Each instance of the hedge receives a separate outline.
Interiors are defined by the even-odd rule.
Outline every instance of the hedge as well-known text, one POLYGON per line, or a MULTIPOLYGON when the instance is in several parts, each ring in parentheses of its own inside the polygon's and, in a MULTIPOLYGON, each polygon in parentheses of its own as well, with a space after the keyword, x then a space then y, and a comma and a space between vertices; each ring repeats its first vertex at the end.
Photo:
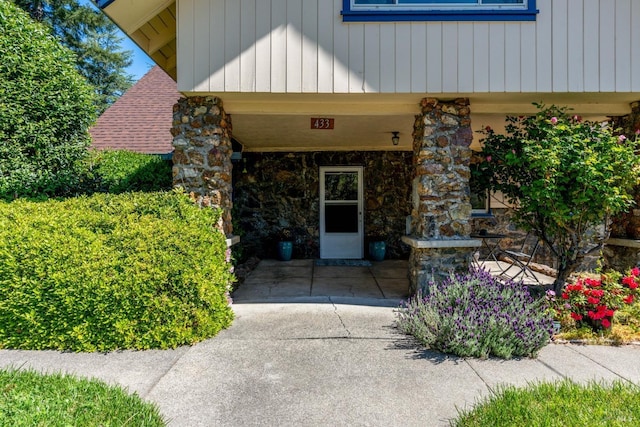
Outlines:
POLYGON ((106 192, 116 194, 131 191, 152 191, 169 190, 172 186, 172 169, 171 162, 163 159, 158 155, 143 154, 125 150, 107 150, 101 151, 93 150, 89 157, 87 167, 87 176, 85 184, 86 192, 106 192))
POLYGON ((119 349, 171 348, 196 342, 215 335, 232 322, 233 314, 225 296, 233 279, 227 256, 225 237, 213 228, 220 216, 216 210, 198 208, 184 194, 157 192, 153 193, 99 194, 63 200, 0 202, 0 348, 69 350, 76 351, 107 351, 119 349))

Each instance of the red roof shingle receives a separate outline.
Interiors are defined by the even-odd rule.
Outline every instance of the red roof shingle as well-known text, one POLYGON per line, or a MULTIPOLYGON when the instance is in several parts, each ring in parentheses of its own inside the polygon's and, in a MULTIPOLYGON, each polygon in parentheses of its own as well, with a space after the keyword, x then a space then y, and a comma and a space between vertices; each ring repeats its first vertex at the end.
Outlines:
POLYGON ((159 67, 155 66, 146 74, 100 116, 95 125, 90 131, 92 138, 92 147, 99 149, 124 149, 147 154, 167 154, 173 151, 171 130, 173 111, 173 106, 181 96, 177 89, 177 83, 159 67))

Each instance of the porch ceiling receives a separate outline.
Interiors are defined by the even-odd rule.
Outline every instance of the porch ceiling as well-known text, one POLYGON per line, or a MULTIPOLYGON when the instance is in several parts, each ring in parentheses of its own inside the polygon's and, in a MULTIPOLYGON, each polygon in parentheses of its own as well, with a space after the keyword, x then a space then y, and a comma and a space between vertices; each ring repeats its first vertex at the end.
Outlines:
MULTIPOLYGON (((232 115, 233 136, 244 145, 244 151, 332 151, 355 150, 412 150, 412 133, 416 115, 420 111, 418 105, 422 96, 414 94, 269 94, 225 93, 218 95, 223 99, 225 110, 232 115), (311 128, 311 118, 333 118, 335 126, 333 130, 317 130, 311 128), (399 131, 400 143, 394 147, 391 138, 393 131, 399 131)), ((575 113, 591 120, 604 120, 607 116, 628 114, 633 97, 628 94, 469 94, 471 111, 472 130, 479 130, 488 125, 499 131, 503 128, 505 115, 509 114, 518 115, 536 112, 533 101, 547 104, 570 105, 575 113)), ((451 99, 462 95, 451 94, 437 97, 451 99)), ((479 147, 479 135, 475 134, 474 147, 479 147)))

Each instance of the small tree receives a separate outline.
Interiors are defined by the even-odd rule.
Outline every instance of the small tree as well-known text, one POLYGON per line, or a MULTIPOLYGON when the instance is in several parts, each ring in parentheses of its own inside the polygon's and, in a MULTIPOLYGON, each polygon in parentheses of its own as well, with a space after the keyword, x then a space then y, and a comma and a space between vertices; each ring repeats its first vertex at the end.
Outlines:
POLYGON ((633 200, 630 192, 640 176, 640 163, 634 152, 636 145, 623 135, 616 136, 613 129, 605 123, 590 122, 569 114, 566 108, 552 106, 547 108, 536 104, 540 111, 535 116, 507 117, 506 135, 498 134, 488 127, 482 131, 485 160, 481 166, 492 191, 502 192, 513 206, 515 222, 524 229, 534 233, 546 244, 557 259, 558 275, 554 283, 554 291, 560 292, 570 274, 578 268, 586 254, 600 249, 608 234, 608 218, 628 208, 633 200), (593 230, 604 224, 605 234, 594 235, 593 230))
POLYGON ((74 190, 79 174, 79 162, 87 153, 87 147, 90 142, 88 127, 95 121, 94 93, 92 88, 76 70, 74 55, 51 36, 48 29, 32 21, 27 14, 12 3, 4 0, 0 1, 0 198, 11 198, 19 196, 58 195, 74 190))

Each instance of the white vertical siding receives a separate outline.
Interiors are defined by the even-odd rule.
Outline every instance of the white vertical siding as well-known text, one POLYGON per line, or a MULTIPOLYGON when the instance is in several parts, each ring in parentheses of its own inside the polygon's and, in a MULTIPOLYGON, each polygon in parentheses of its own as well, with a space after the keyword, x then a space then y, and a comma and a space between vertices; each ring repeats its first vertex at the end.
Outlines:
POLYGON ((568 88, 569 92, 580 92, 584 90, 584 37, 583 0, 568 0, 567 7, 570 12, 568 18, 567 32, 568 36, 567 40, 568 46, 567 58, 568 88))
POLYGON ((568 17, 567 0, 553 0, 552 27, 552 43, 551 47, 552 51, 552 87, 554 92, 566 92, 568 87, 568 42, 567 23, 568 17))
POLYGON ((505 92, 521 92, 521 87, 522 76, 521 67, 521 26, 516 24, 505 24, 505 76, 505 92))
POLYGON ((442 68, 443 54, 442 31, 442 23, 429 23, 427 27, 427 92, 432 93, 437 93, 442 90, 442 68))
MULTIPOLYGON (((241 16, 240 1, 226 1, 224 5, 224 14, 219 11, 212 10, 212 15, 219 14, 224 17, 224 24, 219 24, 225 31, 223 39, 224 43, 225 72, 224 87, 225 91, 234 92, 240 91, 240 79, 241 72, 240 63, 241 43, 240 45, 241 33, 241 16)), ((196 16, 201 12, 196 9, 196 16)), ((201 37, 207 37, 205 32, 201 37)), ((218 52, 211 52, 215 55, 218 52)), ((216 31, 218 34, 219 27, 216 31)))
POLYGON ((318 0, 304 0, 302 6, 302 27, 303 31, 302 40, 302 92, 317 92, 318 88, 318 21, 318 0))
POLYGON ((478 92, 489 92, 489 66, 490 62, 489 53, 489 23, 477 23, 473 25, 473 46, 470 48, 473 49, 474 68, 473 79, 473 89, 478 92))
POLYGON ((187 92, 203 92, 374 93, 417 93, 552 92, 640 92, 640 0, 537 0, 539 12, 536 22, 425 22, 343 23, 340 14, 343 0, 180 0, 177 4, 178 26, 178 88, 187 92))
POLYGON ((631 22, 636 24, 631 26, 630 36, 631 44, 631 55, 630 53, 631 63, 630 69, 631 71, 631 91, 636 92, 640 92, 640 25, 637 24, 640 22, 640 2, 636 1, 631 1, 631 11, 630 18, 631 22))
POLYGON ((241 13, 240 44, 241 48, 240 61, 240 90, 243 92, 251 92, 256 90, 256 61, 256 46, 258 45, 256 37, 256 0, 240 0, 240 9, 241 13))
POLYGON ((395 24, 385 23, 380 25, 380 92, 388 93, 391 92, 395 92, 395 62, 396 64, 395 52, 396 48, 395 43, 395 24))
MULTIPOLYGON (((427 56, 426 43, 411 43, 410 47, 411 63, 411 84, 410 91, 416 93, 426 92, 427 83, 427 77, 426 73, 427 67, 427 56)), ((419 23, 411 23, 411 40, 426 40, 426 26, 419 23)), ((367 71, 367 77, 369 74, 367 69, 367 71)))
POLYGON ((599 49, 600 80, 599 89, 604 92, 610 92, 615 90, 615 44, 615 29, 616 25, 615 18, 615 12, 617 0, 600 0, 600 16, 599 49))
MULTIPOLYGON (((255 90, 258 92, 271 92, 271 76, 272 72, 271 65, 271 20, 262 18, 266 16, 270 17, 271 13, 271 0, 256 0, 256 11, 255 15, 256 19, 256 34, 255 53, 256 57, 255 62, 256 69, 255 80, 255 90)), ((245 79, 252 79, 250 75, 245 79)))

